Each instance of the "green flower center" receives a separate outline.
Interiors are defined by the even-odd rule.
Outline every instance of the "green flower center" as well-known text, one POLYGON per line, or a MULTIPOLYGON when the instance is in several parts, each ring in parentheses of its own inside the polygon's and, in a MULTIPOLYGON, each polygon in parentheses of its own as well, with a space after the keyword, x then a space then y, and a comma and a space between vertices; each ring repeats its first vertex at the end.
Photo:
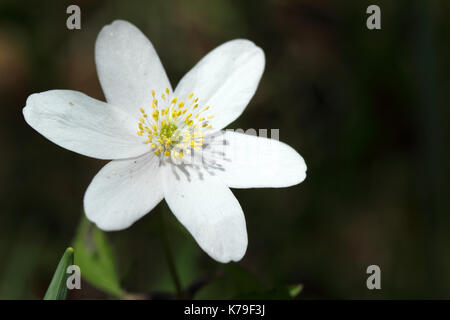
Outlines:
POLYGON ((161 126, 160 132, 160 136, 168 139, 172 138, 172 137, 174 133, 177 129, 177 126, 173 123, 166 123, 165 125, 161 126))
POLYGON ((187 101, 178 101, 178 97, 170 96, 170 92, 167 87, 160 97, 161 106, 154 90, 151 91, 153 97, 152 106, 152 112, 147 114, 144 108, 140 107, 141 117, 139 118, 137 135, 147 138, 143 143, 150 144, 155 156, 163 155, 166 157, 172 156, 174 158, 184 156, 185 151, 188 155, 192 150, 199 150, 204 142, 205 131, 212 129, 212 125, 208 122, 215 116, 204 114, 210 107, 199 108, 198 99, 192 93, 187 96, 187 101))

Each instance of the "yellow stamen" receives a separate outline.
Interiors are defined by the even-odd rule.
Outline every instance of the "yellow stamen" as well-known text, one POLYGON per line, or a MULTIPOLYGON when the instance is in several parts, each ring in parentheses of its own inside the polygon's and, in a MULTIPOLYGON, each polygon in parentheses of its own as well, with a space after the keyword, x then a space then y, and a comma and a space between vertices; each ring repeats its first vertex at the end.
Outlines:
MULTIPOLYGON (((207 122, 205 117, 200 117, 200 113, 209 109, 209 105, 199 111, 193 112, 187 112, 199 108, 198 99, 192 92, 187 97, 187 104, 183 101, 172 95, 168 87, 160 94, 163 101, 161 106, 158 106, 158 99, 155 98, 157 93, 155 90, 151 90, 152 98, 151 107, 154 109, 149 113, 150 117, 146 114, 145 106, 139 108, 140 115, 138 123, 138 128, 137 135, 145 137, 144 143, 149 145, 149 146, 156 156, 163 155, 166 157, 173 156, 171 158, 184 157, 184 154, 190 154, 192 150, 199 150, 204 143, 204 130, 213 128, 207 122), (167 101, 166 97, 171 99, 167 101)), ((209 115, 206 119, 212 119, 214 115, 209 115)))

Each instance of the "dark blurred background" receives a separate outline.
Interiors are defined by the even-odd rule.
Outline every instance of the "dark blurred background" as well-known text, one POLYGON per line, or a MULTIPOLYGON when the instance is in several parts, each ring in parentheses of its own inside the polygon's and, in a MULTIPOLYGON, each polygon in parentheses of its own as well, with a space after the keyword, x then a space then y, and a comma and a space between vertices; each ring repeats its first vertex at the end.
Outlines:
MULTIPOLYGON (((38 134, 25 123, 22 112, 27 96, 36 92, 59 88, 78 90, 104 101, 95 68, 94 55, 95 39, 102 26, 120 18, 132 22, 153 42, 173 85, 207 52, 225 41, 236 38, 248 38, 264 49, 266 56, 266 68, 259 89, 244 113, 230 128, 280 128, 280 139, 294 147, 307 160, 308 178, 300 185, 286 189, 262 189, 234 190, 246 214, 249 237, 248 252, 239 265, 269 289, 300 282, 305 286, 298 298, 450 298, 449 148, 450 54, 450 1, 335 1, 327 0, 181 1, 32 1, 0 0, 0 299, 42 299, 63 250, 72 243, 82 216, 82 200, 86 188, 95 174, 106 162, 83 157, 54 145, 38 134), (381 6, 382 29, 371 31, 366 28, 366 9, 371 3, 381 6), (381 266, 381 290, 367 290, 366 285, 366 267, 373 264, 381 266), (81 6, 82 30, 68 30, 66 8, 70 3, 81 6)), ((210 282, 228 269, 203 253, 163 203, 127 230, 105 234, 115 256, 117 272, 122 288, 133 293, 174 292, 161 242, 157 214, 165 214, 168 234, 183 287, 210 282)), ((83 290, 71 294, 71 298, 105 298, 110 297, 87 282, 83 282, 83 290)))

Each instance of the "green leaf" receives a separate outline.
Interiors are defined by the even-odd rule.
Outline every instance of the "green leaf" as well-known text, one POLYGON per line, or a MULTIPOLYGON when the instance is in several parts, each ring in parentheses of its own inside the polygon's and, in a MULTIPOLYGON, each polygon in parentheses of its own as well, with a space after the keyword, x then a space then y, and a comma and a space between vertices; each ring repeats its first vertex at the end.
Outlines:
POLYGON ((74 248, 77 253, 75 259, 75 264, 79 266, 81 270, 83 278, 99 289, 107 293, 116 297, 122 297, 125 293, 121 288, 119 282, 112 250, 107 241, 105 234, 86 219, 84 215, 78 229, 76 237, 74 241, 74 248))
POLYGON ((239 300, 289 300, 294 298, 303 290, 303 285, 298 284, 296 285, 291 285, 279 288, 265 292, 258 293, 246 295, 237 296, 232 299, 239 300))
POLYGON ((294 298, 303 290, 303 286, 302 284, 298 284, 296 285, 288 286, 287 289, 288 293, 290 298, 294 298))
POLYGON ((67 295, 67 286, 66 282, 69 275, 67 273, 67 267, 74 264, 74 251, 71 247, 67 248, 60 261, 57 267, 53 277, 45 295, 43 300, 65 300, 67 295))

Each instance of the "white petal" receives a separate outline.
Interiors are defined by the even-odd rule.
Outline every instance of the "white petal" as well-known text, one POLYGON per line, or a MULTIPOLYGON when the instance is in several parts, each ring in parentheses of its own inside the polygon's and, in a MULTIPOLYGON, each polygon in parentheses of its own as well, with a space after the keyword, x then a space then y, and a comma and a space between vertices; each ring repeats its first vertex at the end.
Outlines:
POLYGON ((123 111, 115 107, 79 92, 67 90, 53 90, 30 95, 27 100, 23 113, 27 123, 46 138, 62 147, 87 156, 103 159, 119 159, 133 157, 143 154, 148 151, 148 145, 143 144, 143 139, 137 135, 137 119, 133 118, 123 111))
POLYGON ((264 69, 265 59, 262 49, 254 45, 251 41, 240 39, 227 42, 218 47, 212 51, 201 60, 182 78, 175 91, 176 95, 183 99, 192 92, 199 98, 199 105, 202 107, 210 106, 210 109, 203 113, 204 116, 214 115, 214 118, 209 121, 214 130, 220 130, 236 119, 243 111, 254 94, 264 69))
POLYGON ((227 130, 213 138, 207 147, 204 153, 204 157, 208 160, 209 166, 229 187, 236 188, 287 187, 301 183, 305 179, 307 167, 304 160, 295 150, 288 145, 276 140, 244 134, 227 130))
POLYGON ((168 87, 171 91, 171 86, 160 60, 152 44, 140 30, 130 23, 125 21, 117 20, 111 24, 104 27, 99 34, 97 38, 95 50, 95 57, 98 76, 106 98, 108 102, 123 107, 133 116, 139 116, 139 107, 146 109, 151 107, 153 98, 151 94, 151 90, 155 90, 159 95, 168 87))
POLYGON ((245 253, 247 246, 247 235, 244 214, 237 200, 227 186, 219 179, 204 172, 199 171, 190 166, 182 166, 165 165, 163 169, 164 175, 164 192, 165 198, 170 208, 179 221, 186 227, 203 250, 216 260, 223 263, 240 260, 245 253))
POLYGON ((163 198, 163 189, 160 182, 159 171, 159 159, 150 152, 145 155, 135 159, 111 161, 98 172, 87 189, 84 199, 84 208, 87 218, 93 222, 101 229, 109 231, 114 230, 119 230, 127 228, 154 208, 163 198))

